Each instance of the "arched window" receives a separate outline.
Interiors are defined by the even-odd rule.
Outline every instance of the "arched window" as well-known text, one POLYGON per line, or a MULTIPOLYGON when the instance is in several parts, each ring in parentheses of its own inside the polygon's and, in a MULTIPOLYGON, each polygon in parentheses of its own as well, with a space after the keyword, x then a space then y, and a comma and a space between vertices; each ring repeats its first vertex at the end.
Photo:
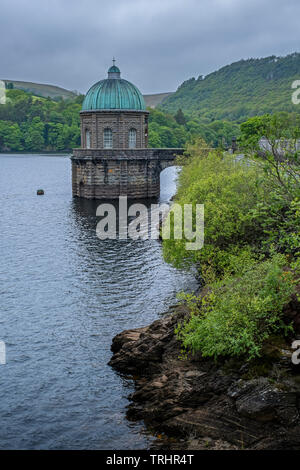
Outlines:
POLYGON ((90 132, 87 128, 85 132, 86 148, 89 149, 91 148, 91 146, 90 132))
POLYGON ((105 149, 109 149, 113 148, 113 141, 112 130, 110 128, 106 128, 105 130, 104 128, 104 147, 105 149))
POLYGON ((81 179, 79 186, 79 197, 84 197, 84 184, 82 180, 81 179))
POLYGON ((129 148, 136 148, 136 144, 137 134, 136 129, 132 128, 131 128, 129 132, 129 148))

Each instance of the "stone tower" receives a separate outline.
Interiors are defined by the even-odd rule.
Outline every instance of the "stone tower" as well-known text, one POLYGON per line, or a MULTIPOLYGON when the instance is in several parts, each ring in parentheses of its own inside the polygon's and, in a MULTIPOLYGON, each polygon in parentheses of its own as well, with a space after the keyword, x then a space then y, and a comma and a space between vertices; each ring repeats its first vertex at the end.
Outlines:
POLYGON ((148 138, 148 111, 146 111, 144 100, 139 90, 131 83, 121 78, 121 74, 119 68, 114 65, 108 69, 108 78, 97 83, 91 87, 87 94, 83 103, 81 114, 81 140, 83 148, 114 149, 139 148, 147 148, 148 138))
MULTIPOLYGON (((173 163, 175 149, 147 149, 148 143, 148 117, 149 113, 146 109, 143 97, 137 87, 122 78, 119 68, 114 64, 108 69, 108 78, 98 82, 90 88, 85 97, 80 115, 81 127, 81 148, 73 150, 72 163, 72 187, 74 196, 95 199, 107 199, 116 198, 122 195, 126 195, 130 198, 137 198, 154 197, 159 195, 159 175, 161 170, 173 163)), ((176 153, 182 153, 182 149, 176 149, 176 153)))

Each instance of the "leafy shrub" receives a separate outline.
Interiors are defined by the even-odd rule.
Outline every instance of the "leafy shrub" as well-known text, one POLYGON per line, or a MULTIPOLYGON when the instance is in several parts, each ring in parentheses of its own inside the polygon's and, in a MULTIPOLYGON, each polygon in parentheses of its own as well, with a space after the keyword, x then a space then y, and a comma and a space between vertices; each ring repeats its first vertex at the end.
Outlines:
POLYGON ((182 206, 186 204, 204 204, 205 214, 205 232, 204 247, 199 251, 186 251, 186 240, 164 240, 163 245, 164 256, 167 261, 178 267, 188 264, 195 264, 201 267, 202 271, 211 265, 217 272, 222 273, 228 264, 230 254, 236 255, 242 249, 253 244, 258 235, 254 232, 261 228, 253 226, 253 222, 248 216, 250 211, 257 203, 264 188, 257 187, 258 171, 256 167, 248 164, 244 161, 236 161, 234 156, 213 151, 208 154, 201 151, 200 145, 204 146, 202 141, 197 144, 188 146, 187 152, 191 155, 187 159, 189 163, 183 168, 180 174, 176 202, 182 206))
POLYGON ((191 308, 191 316, 189 320, 177 327, 176 333, 186 350, 194 352, 200 351, 202 355, 216 358, 220 356, 236 356, 247 355, 249 359, 260 355, 262 344, 271 334, 281 331, 286 332, 287 328, 282 319, 284 306, 289 300, 294 290, 293 276, 292 272, 284 269, 286 258, 282 255, 276 254, 269 260, 257 263, 251 262, 247 267, 243 267, 240 275, 229 276, 222 280, 214 283, 210 286, 209 293, 202 298, 188 296, 186 299, 191 308))
MULTIPOLYGON (((264 341, 271 335, 277 332, 285 333, 288 328, 283 321, 283 308, 288 302, 294 290, 293 274, 289 266, 296 272, 300 270, 300 152, 295 144, 300 136, 300 117, 281 113, 273 116, 268 115, 250 119, 241 127, 241 142, 244 147, 244 157, 240 159, 235 156, 218 151, 208 152, 202 140, 188 145, 183 168, 180 174, 176 203, 183 208, 184 204, 205 204, 204 247, 197 251, 186 251, 186 239, 178 240, 170 238, 163 241, 163 252, 166 260, 177 267, 192 265, 196 266, 206 284, 209 294, 199 298, 189 295, 184 297, 190 308, 191 318, 177 328, 176 333, 187 351, 200 351, 203 356, 242 356, 247 354, 249 359, 259 356, 264 341), (260 143, 263 136, 270 146, 262 151, 260 143)), ((175 232, 174 219, 170 218, 175 232)))
POLYGON ((249 214, 250 218, 254 227, 259 225, 263 232, 260 238, 263 250, 267 255, 271 244, 278 252, 288 253, 293 256, 299 255, 300 239, 300 151, 297 144, 300 138, 300 116, 296 114, 290 114, 282 112, 274 115, 268 115, 252 118, 241 125, 241 132, 240 143, 248 159, 252 159, 260 170, 260 176, 258 183, 268 187, 268 198, 260 198, 249 214), (262 152, 261 143, 264 138, 264 151, 262 152))
POLYGON ((205 235, 203 248, 198 251, 186 251, 186 240, 164 240, 163 249, 165 259, 177 267, 195 264, 204 276, 207 270, 214 271, 217 276, 222 276, 231 263, 232 256, 237 256, 244 249, 255 257, 262 255, 269 257, 273 251, 290 255, 294 257, 300 254, 300 221, 299 164, 298 160, 280 160, 277 172, 277 162, 273 161, 270 155, 266 159, 258 156, 252 159, 250 155, 240 160, 235 156, 218 151, 207 152, 203 150, 205 143, 200 140, 187 148, 186 164, 180 172, 176 202, 182 206, 186 204, 204 204, 205 214, 205 235), (279 171, 281 176, 278 182, 279 171))

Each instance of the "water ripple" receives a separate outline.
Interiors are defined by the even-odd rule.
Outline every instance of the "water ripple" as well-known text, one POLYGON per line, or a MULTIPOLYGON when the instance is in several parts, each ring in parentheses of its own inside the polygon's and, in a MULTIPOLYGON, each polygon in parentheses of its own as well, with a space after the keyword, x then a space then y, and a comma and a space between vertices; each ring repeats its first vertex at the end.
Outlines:
MULTIPOLYGON (((106 365, 111 355, 110 348, 112 337, 123 329, 142 326, 151 322, 173 302, 177 291, 195 287, 193 276, 176 270, 163 262, 159 241, 100 241, 96 236, 96 208, 99 202, 72 200, 71 189, 70 160, 63 156, 0 155, 1 162, 0 185, 1 250, 0 283, 1 302, 0 315, 0 339, 6 342, 7 364, 0 367, 1 388, 0 393, 0 449, 144 449, 152 438, 145 433, 142 423, 128 423, 125 417, 126 398, 132 389, 131 383, 123 379, 106 365), (37 198, 35 190, 41 186, 45 191, 45 196, 37 198)), ((174 189, 175 169, 167 169, 163 175, 163 198, 167 198, 174 189)))

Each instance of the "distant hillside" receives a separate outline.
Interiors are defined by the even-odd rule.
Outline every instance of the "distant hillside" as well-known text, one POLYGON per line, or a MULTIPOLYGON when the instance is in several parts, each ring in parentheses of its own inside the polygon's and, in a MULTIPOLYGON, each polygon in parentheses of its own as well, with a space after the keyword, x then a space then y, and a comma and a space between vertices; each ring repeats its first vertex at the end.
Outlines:
MULTIPOLYGON (((76 97, 76 92, 71 91, 54 85, 42 84, 31 82, 18 81, 12 80, 2 79, 5 83, 8 88, 19 89, 33 94, 39 96, 46 97, 44 98, 50 97, 51 99, 55 99, 59 98, 68 99, 76 97)), ((167 93, 163 93, 144 95, 145 102, 147 107, 154 108, 163 102, 166 98, 172 94, 171 92, 167 93)))
POLYGON ((33 82, 29 82, 10 80, 3 79, 3 80, 8 88, 20 89, 24 91, 29 92, 35 95, 45 97, 45 98, 50 97, 51 99, 55 99, 59 98, 68 99, 76 97, 76 93, 60 87, 52 85, 35 83, 33 82))
POLYGON ((149 107, 154 108, 160 104, 168 97, 173 94, 172 92, 168 92, 166 93, 162 93, 147 95, 143 95, 145 102, 146 106, 149 107))
POLYGON ((159 107, 168 112, 174 113, 180 108, 187 114, 209 119, 209 121, 219 119, 236 120, 241 122, 251 116, 283 110, 300 112, 300 105, 294 105, 291 100, 292 92, 291 85, 294 80, 300 80, 300 53, 294 53, 284 57, 271 56, 266 58, 242 60, 236 62, 208 75, 204 79, 201 75, 198 79, 192 78, 184 82, 175 93, 165 99, 159 107))
MULTIPOLYGON (((65 151, 70 152, 74 148, 80 147, 81 143, 80 120, 80 112, 82 107, 83 95, 77 96, 73 99, 57 101, 38 96, 23 90, 8 87, 6 91, 6 99, 0 106, 0 152, 16 151, 20 152, 24 151, 29 152, 65 151)), ((190 130, 180 123, 172 116, 150 108, 149 118, 148 141, 149 147, 163 147, 178 148, 182 147, 191 135, 190 130)), ((209 141, 217 141, 220 130, 218 127, 218 133, 207 125, 207 131, 209 135, 209 141)), ((206 129, 202 125, 202 130, 206 136, 206 129)), ((195 127, 191 132, 195 132, 195 127)))

